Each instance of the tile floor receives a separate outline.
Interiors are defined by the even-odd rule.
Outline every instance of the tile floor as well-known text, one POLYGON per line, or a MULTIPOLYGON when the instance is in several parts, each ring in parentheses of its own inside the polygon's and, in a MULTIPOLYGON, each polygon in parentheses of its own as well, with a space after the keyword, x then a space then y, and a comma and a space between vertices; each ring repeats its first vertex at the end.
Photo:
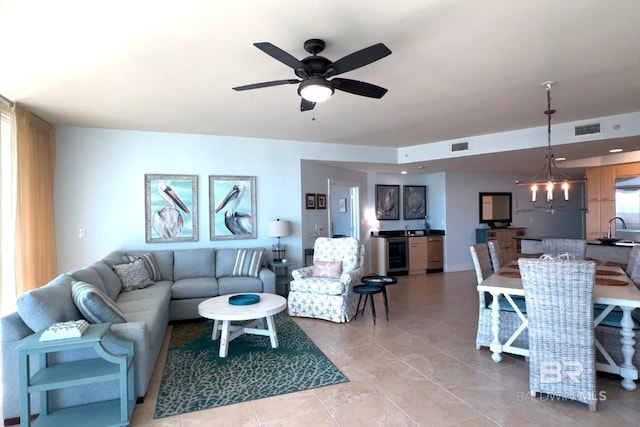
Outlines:
MULTIPOLYGON (((324 352, 351 380, 347 383, 156 420, 153 415, 164 358, 160 358, 145 402, 136 407, 131 425, 135 427, 150 426, 178 427, 215 426, 502 426, 640 426, 640 389, 634 392, 623 391, 617 378, 600 378, 597 386, 607 399, 598 403, 598 411, 592 414, 584 404, 531 399, 528 395, 528 366, 522 357, 505 355, 500 365, 491 361, 489 349, 476 350, 477 296, 473 271, 399 277, 398 285, 389 287, 390 322, 385 322, 382 300, 377 294, 378 320, 374 327, 369 310, 348 324, 336 324, 319 320, 300 318, 294 319, 324 352)), ((166 354, 167 339, 162 354, 166 354)))

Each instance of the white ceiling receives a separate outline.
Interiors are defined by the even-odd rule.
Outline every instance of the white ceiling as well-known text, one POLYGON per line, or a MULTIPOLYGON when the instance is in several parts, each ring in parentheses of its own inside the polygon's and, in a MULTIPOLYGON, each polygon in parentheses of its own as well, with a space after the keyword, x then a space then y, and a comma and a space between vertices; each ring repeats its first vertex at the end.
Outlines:
MULTIPOLYGON (((1 0, 0 5, 0 95, 19 102, 54 125, 145 130, 366 145, 384 147, 404 147, 545 125, 546 96, 540 83, 551 79, 560 82, 553 89, 554 124, 640 111, 639 0, 482 0, 317 1, 267 0, 202 1, 114 0, 107 2, 32 0, 1 0), (235 93, 232 87, 256 82, 294 78, 293 71, 251 45, 266 40, 299 58, 307 56, 302 43, 308 38, 324 38, 327 46, 322 55, 333 61, 381 41, 394 52, 382 60, 340 76, 383 86, 390 91, 379 100, 339 92, 312 112, 301 113, 295 84, 235 93)), ((442 162, 440 168, 477 168, 489 162, 492 169, 537 170, 539 166, 529 153, 511 152, 498 162, 468 158, 442 162)), ((586 145, 574 144, 562 154, 574 159, 590 151, 586 145)), ((628 149, 638 148, 639 140, 630 138, 628 149)))

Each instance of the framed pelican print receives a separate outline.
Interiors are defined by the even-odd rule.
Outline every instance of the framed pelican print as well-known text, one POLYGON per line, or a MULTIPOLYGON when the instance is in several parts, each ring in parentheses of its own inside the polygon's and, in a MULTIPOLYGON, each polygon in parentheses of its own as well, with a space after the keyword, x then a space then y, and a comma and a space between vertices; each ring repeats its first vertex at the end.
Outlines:
POLYGON ((145 174, 145 209, 146 243, 198 241, 198 216, 197 201, 198 177, 194 175, 173 175, 145 174))
POLYGON ((210 206, 209 210, 210 230, 210 240, 247 239, 253 239, 257 237, 256 224, 256 176, 209 176, 209 196, 210 206))

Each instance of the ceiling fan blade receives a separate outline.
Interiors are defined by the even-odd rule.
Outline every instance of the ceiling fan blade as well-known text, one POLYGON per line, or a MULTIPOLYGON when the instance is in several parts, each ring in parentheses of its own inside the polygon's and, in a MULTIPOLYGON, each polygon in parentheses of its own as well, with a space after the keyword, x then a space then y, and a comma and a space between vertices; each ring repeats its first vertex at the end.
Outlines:
POLYGON ((383 43, 379 43, 355 52, 336 61, 325 69, 328 78, 329 77, 347 72, 369 64, 381 59, 391 54, 391 50, 386 47, 383 43))
POLYGON ((301 82, 299 80, 291 79, 284 80, 280 80, 264 82, 251 84, 242 86, 234 87, 233 90, 240 91, 268 87, 287 84, 296 84, 301 82))
POLYGON ((311 102, 303 98, 301 98, 300 110, 303 112, 306 111, 313 110, 316 104, 315 102, 311 102))
POLYGON ((282 63, 290 67, 295 70, 300 69, 306 69, 306 66, 300 61, 287 52, 268 42, 259 42, 253 44, 265 53, 282 63))
POLYGON ((334 88, 346 92, 357 95, 380 99, 386 94, 388 90, 379 86, 364 82, 350 79, 339 78, 335 78, 331 80, 331 82, 334 88))

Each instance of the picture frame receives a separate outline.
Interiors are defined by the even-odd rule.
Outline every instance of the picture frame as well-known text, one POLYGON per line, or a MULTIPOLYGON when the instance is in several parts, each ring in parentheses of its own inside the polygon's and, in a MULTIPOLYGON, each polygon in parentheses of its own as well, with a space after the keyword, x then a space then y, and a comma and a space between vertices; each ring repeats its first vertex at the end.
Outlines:
POLYGON ((256 239, 257 235, 256 180, 256 176, 218 176, 210 175, 209 180, 209 214, 210 240, 256 239))
POLYGON ((145 174, 145 239, 147 243, 181 242, 198 241, 198 176, 192 175, 145 174))
POLYGON ((326 209, 326 194, 316 194, 316 208, 319 209, 326 209))
POLYGON ((404 185, 403 192, 403 216, 404 220, 420 219, 424 220, 427 215, 427 209, 426 191, 427 187, 423 185, 404 185))
POLYGON ((339 201, 339 212, 342 213, 346 213, 347 211, 347 203, 346 205, 347 199, 345 198, 340 198, 339 201))
POLYGON ((400 185, 382 185, 378 184, 376 187, 376 220, 399 220, 400 202, 400 185))
POLYGON ((305 208, 308 209, 316 209, 316 195, 313 193, 306 193, 305 196, 305 208))

